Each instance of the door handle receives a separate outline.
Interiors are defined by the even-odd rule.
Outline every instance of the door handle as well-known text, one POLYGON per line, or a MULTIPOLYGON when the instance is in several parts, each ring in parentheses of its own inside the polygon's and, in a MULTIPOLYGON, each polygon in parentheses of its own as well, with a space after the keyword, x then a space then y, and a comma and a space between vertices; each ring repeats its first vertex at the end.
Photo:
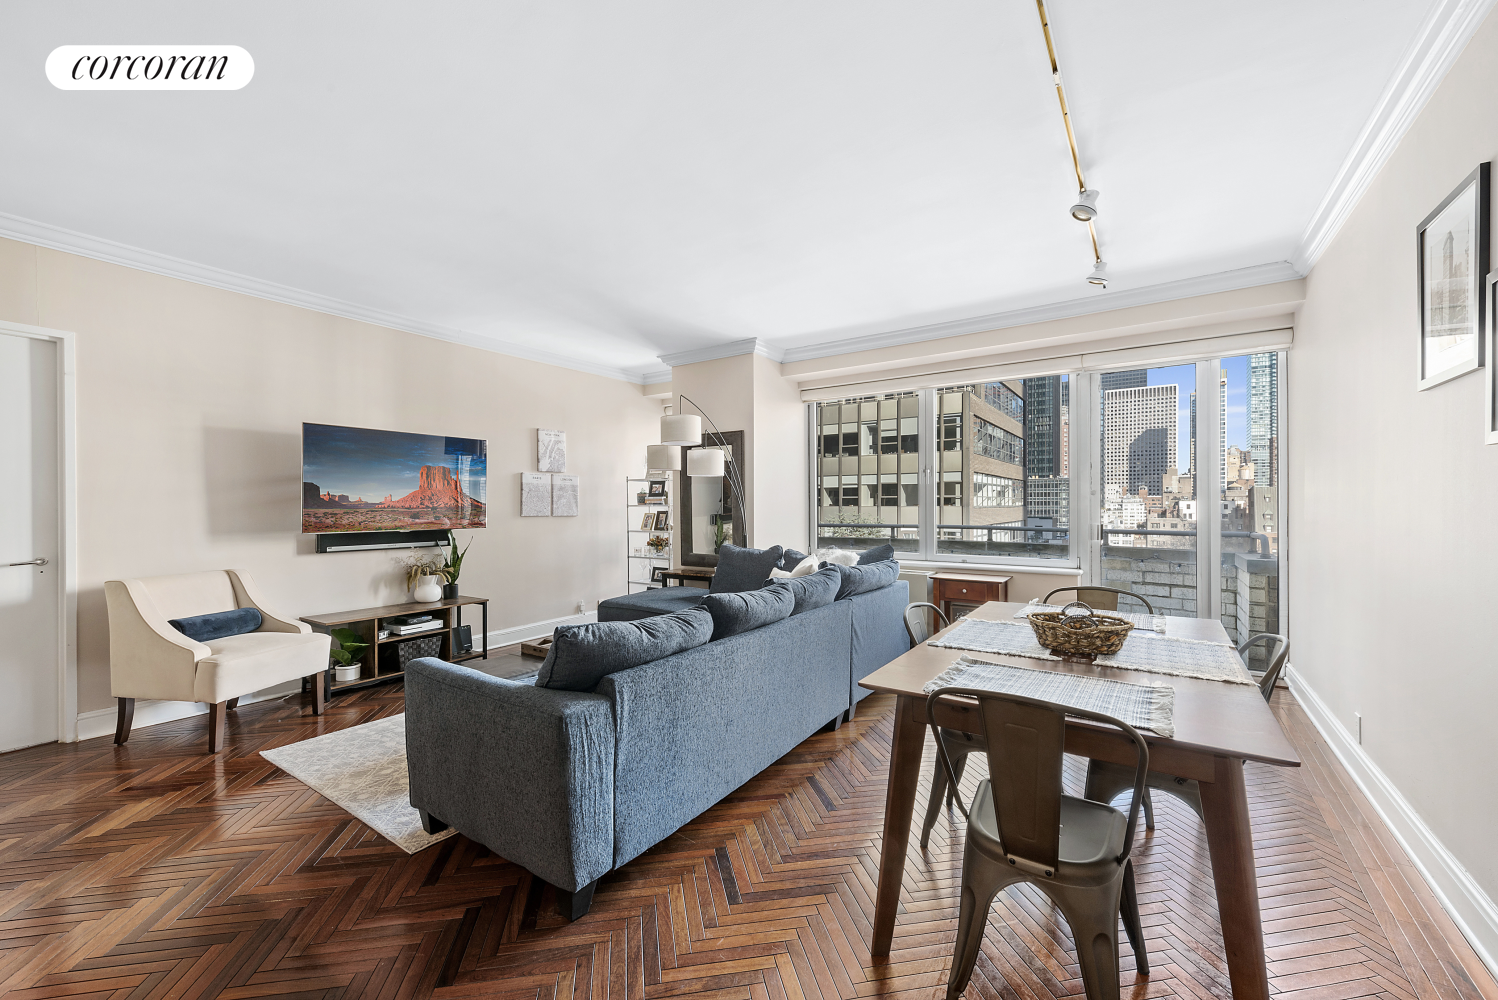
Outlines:
POLYGON ((48 561, 46 558, 38 558, 22 562, 15 562, 6 564, 11 567, 24 566, 45 566, 48 561))

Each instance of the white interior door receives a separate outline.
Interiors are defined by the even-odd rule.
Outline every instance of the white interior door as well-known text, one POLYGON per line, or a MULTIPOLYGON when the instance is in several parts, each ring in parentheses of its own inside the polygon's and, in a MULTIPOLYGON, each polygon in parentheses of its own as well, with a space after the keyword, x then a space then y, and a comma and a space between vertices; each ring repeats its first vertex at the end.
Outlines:
POLYGON ((59 739, 60 660, 59 523, 58 345, 54 342, 0 332, 0 499, 0 647, 0 752, 59 739))

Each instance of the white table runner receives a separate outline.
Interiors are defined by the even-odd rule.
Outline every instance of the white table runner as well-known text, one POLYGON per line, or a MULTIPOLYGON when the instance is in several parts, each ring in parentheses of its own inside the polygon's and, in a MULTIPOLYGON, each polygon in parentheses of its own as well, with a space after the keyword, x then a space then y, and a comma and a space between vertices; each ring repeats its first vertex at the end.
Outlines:
POLYGON ((1147 729, 1164 738, 1173 737, 1174 688, 1166 684, 1142 684, 1052 670, 986 662, 964 656, 922 688, 926 694, 943 687, 961 687, 995 691, 1029 697, 1120 719, 1137 729, 1147 729))

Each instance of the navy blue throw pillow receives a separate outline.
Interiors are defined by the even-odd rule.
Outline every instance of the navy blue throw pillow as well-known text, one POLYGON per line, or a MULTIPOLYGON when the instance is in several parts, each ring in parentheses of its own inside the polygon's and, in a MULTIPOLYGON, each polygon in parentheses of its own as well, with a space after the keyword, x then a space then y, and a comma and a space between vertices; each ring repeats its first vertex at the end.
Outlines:
POLYGON ((794 610, 795 600, 787 581, 778 581, 757 590, 735 593, 710 594, 700 606, 711 615, 713 626, 712 637, 714 641, 762 627, 789 617, 794 610))
POLYGON ((713 635, 713 620, 700 606, 683 611, 631 621, 601 622, 559 627, 554 630, 553 643, 538 674, 535 686, 560 690, 593 691, 604 676, 654 661, 707 643, 713 635))
POLYGON ((791 548, 784 548, 780 559, 777 565, 781 570, 788 572, 793 570, 803 561, 807 558, 807 554, 791 548))
POLYGON ((864 565, 835 567, 840 576, 840 585, 836 596, 839 600, 860 594, 877 590, 894 583, 899 577, 899 564, 894 559, 864 565))
POLYGON ((169 620, 169 624, 191 639, 202 642, 239 634, 254 632, 261 627, 263 620, 261 613, 256 608, 240 608, 234 610, 186 618, 169 620))
POLYGON ((718 562, 710 587, 710 593, 714 594, 746 592, 758 589, 770 575, 782 557, 783 549, 779 545, 764 549, 743 548, 726 543, 718 549, 718 562))
POLYGON ((778 581, 789 588, 794 598, 793 616, 831 604, 836 599, 841 583, 841 577, 834 566, 829 566, 807 576, 778 581))
POLYGON ((858 565, 866 565, 893 559, 895 550, 892 544, 887 543, 867 550, 859 554, 858 565))

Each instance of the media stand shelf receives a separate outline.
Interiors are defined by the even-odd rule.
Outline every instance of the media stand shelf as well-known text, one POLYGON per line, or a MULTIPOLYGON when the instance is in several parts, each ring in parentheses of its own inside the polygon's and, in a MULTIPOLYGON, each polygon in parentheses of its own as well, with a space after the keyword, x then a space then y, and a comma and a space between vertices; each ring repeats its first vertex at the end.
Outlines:
POLYGON ((455 663, 479 657, 487 659, 487 598, 461 596, 455 599, 426 603, 408 603, 300 618, 318 632, 329 633, 335 628, 347 628, 357 633, 368 646, 360 657, 360 677, 350 681, 334 681, 330 666, 327 687, 330 694, 398 679, 404 676, 396 647, 402 642, 434 637, 440 638, 439 658, 455 663), (378 633, 385 619, 423 613, 431 614, 442 622, 442 626, 423 632, 378 639, 378 633), (454 654, 463 606, 479 605, 482 617, 482 646, 471 652, 454 654))

